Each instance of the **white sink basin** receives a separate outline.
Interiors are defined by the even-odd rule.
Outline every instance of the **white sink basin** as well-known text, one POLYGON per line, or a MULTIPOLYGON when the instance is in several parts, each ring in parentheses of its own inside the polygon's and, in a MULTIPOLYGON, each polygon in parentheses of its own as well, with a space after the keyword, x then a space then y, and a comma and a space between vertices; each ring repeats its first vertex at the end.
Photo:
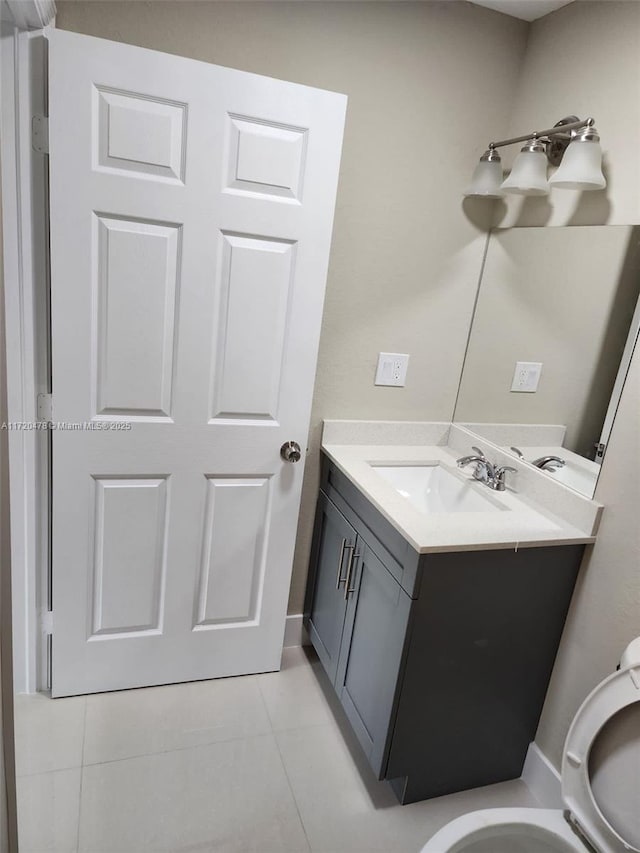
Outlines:
POLYGON ((469 480, 450 471, 438 464, 426 464, 424 465, 372 465, 373 469, 419 510, 426 513, 491 512, 507 509, 492 496, 487 486, 469 480))

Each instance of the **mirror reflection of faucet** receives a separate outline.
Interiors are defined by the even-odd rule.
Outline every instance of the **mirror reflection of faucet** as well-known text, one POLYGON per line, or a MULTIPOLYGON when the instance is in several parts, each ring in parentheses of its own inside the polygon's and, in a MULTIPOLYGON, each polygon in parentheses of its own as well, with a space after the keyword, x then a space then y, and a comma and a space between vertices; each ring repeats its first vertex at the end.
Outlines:
MULTIPOLYGON (((531 464, 543 470, 550 470, 552 471, 562 467, 566 464, 567 461, 555 455, 545 455, 531 461, 531 464)), ((512 445, 510 448, 522 461, 527 461, 524 455, 520 449, 512 445)))

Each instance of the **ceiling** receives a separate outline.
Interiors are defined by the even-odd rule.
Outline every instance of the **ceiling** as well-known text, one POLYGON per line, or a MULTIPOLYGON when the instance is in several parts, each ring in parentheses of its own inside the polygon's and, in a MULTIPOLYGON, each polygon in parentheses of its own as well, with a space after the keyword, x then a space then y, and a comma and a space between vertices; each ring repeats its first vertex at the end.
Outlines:
MULTIPOLYGON (((472 4, 479 5, 527 21, 532 21, 542 17, 574 1, 572 0, 469 0, 472 4)), ((406 0, 361 0, 365 2, 406 2, 406 0)), ((20 4, 24 0, 8 0, 9 3, 20 4)), ((33 2, 54 2, 54 0, 33 0, 33 2)), ((297 2, 313 2, 313 0, 297 0, 297 2)), ((421 2, 435 2, 435 0, 421 0, 421 2)), ((350 0, 336 0, 336 2, 347 2, 350 0)), ((459 0, 449 0, 449 2, 459 2, 459 0)), ((0 4, 5 5, 0 0, 0 4)))
POLYGON ((532 21, 545 15, 557 9, 569 4, 573 0, 470 0, 476 5, 481 5, 502 13, 528 21, 532 21))

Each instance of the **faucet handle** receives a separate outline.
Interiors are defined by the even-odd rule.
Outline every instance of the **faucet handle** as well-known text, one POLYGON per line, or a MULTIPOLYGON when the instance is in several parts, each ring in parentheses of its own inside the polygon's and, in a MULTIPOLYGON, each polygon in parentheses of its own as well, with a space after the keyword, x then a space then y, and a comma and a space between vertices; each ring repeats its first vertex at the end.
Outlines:
POLYGON ((518 457, 522 460, 524 460, 525 459, 524 455, 520 449, 516 446, 512 446, 511 445, 510 450, 514 451, 518 457))
POLYGON ((494 488, 498 491, 504 491, 506 484, 505 480, 506 478, 506 472, 510 472, 517 473, 517 469, 511 466, 506 465, 495 468, 495 476, 494 480, 495 484, 494 488))
POLYGON ((484 460, 486 458, 483 452, 480 448, 476 446, 472 446, 472 448, 471 448, 480 458, 484 460))

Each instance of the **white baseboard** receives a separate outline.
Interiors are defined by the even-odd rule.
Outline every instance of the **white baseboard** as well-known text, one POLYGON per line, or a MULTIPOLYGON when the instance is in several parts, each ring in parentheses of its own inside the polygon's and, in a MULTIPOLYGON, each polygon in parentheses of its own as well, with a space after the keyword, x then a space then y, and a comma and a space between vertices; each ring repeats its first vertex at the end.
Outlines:
POLYGON ((303 614, 293 614, 286 617, 284 640, 283 647, 310 645, 308 634, 303 625, 303 614))
POLYGON ((561 776, 547 757, 540 749, 535 742, 530 742, 521 778, 539 802, 542 807, 559 809, 563 808, 561 792, 561 776))

